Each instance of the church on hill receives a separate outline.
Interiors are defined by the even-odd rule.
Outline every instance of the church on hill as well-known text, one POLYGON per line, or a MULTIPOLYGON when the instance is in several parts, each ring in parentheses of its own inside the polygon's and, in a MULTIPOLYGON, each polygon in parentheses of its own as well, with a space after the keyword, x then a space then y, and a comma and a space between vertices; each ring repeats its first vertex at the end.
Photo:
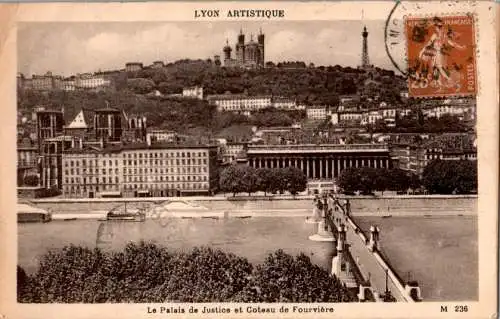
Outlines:
POLYGON ((230 67, 234 67, 257 68, 264 67, 265 59, 265 37, 261 29, 257 37, 257 41, 254 41, 252 34, 250 37, 250 41, 245 43, 245 35, 241 29, 237 38, 237 42, 235 48, 235 59, 231 56, 233 49, 227 41, 223 49, 224 55, 224 65, 230 67))

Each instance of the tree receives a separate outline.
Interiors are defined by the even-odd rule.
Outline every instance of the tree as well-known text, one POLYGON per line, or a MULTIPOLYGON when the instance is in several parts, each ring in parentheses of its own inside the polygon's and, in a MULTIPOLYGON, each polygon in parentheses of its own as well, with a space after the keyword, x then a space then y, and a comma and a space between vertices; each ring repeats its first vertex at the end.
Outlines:
POLYGON ((369 167, 363 167, 356 170, 358 170, 359 171, 358 176, 360 179, 358 183, 358 190, 360 190, 362 194, 367 195, 371 195, 376 188, 377 173, 377 169, 369 167))
POLYGON ((268 192, 272 192, 272 186, 271 188, 272 180, 272 169, 268 168, 259 168, 255 171, 258 177, 258 190, 264 192, 266 196, 268 192))
POLYGON ((143 302, 218 302, 229 301, 246 286, 253 267, 246 258, 207 247, 198 247, 186 252, 170 252, 167 248, 148 243, 129 243, 122 251, 112 252, 105 252, 98 249, 91 249, 75 246, 67 246, 62 249, 52 251, 43 256, 36 274, 22 280, 22 268, 18 269, 19 277, 18 284, 19 302, 47 303, 51 302, 70 303, 143 302))
POLYGON ((410 186, 410 175, 406 172, 404 170, 397 168, 393 168, 395 169, 391 169, 388 173, 389 177, 389 180, 388 189, 394 191, 406 191, 410 186))
POLYGON ((222 170, 220 174, 219 185, 220 189, 224 192, 231 192, 235 197, 235 194, 244 190, 244 188, 242 184, 242 180, 245 173, 244 168, 240 165, 236 164, 234 165, 230 165, 222 170))
POLYGON ((353 193, 358 190, 359 182, 360 181, 359 170, 354 168, 347 168, 342 171, 338 179, 338 184, 341 189, 346 193, 353 193))
POLYGON ((138 94, 145 94, 151 92, 155 86, 155 84, 152 80, 148 79, 140 78, 134 78, 132 79, 128 79, 127 81, 127 85, 129 89, 138 94))
POLYGON ((263 264, 256 267, 249 282, 242 292, 235 296, 236 302, 343 302, 356 301, 356 296, 348 291, 336 277, 332 277, 328 272, 318 266, 311 263, 310 258, 303 254, 294 257, 285 253, 281 250, 277 250, 276 252, 269 254, 263 264))
POLYGON ((258 176, 255 168, 251 166, 244 165, 244 167, 242 164, 243 170, 243 172, 241 177, 241 181, 242 191, 244 191, 248 193, 248 195, 259 190, 258 187, 259 185, 258 176))
POLYGON ((39 179, 37 175, 29 175, 25 176, 23 181, 25 185, 34 187, 39 185, 39 179))
POLYGON ((375 175, 374 186, 375 190, 383 192, 391 187, 392 183, 392 175, 390 170, 385 168, 380 168, 375 171, 375 175))
POLYGON ((422 176, 422 183, 430 193, 442 194, 463 193, 468 193, 476 189, 477 189, 477 162, 468 161, 466 160, 456 161, 452 160, 448 161, 438 160, 434 160, 425 167, 422 176))
POLYGON ((372 193, 376 189, 377 177, 377 170, 373 168, 367 167, 363 167, 361 168, 348 168, 342 171, 339 177, 338 185, 343 189, 345 193, 353 193, 359 191, 363 194, 367 195, 372 193))
POLYGON ((292 195, 296 195, 297 193, 305 191, 307 187, 307 178, 303 171, 298 168, 294 167, 288 167, 282 170, 282 174, 283 172, 286 182, 287 186, 286 190, 290 192, 292 195))
POLYGON ((288 183, 286 171, 284 168, 274 168, 272 171, 272 188, 274 194, 276 192, 283 193, 288 189, 288 183))
POLYGON ((478 182, 477 167, 477 162, 475 161, 462 160, 457 162, 456 169, 456 176, 455 174, 456 179, 454 180, 455 184, 455 191, 460 194, 464 194, 469 193, 477 189, 478 182))
POLYGON ((220 302, 339 302, 356 301, 356 296, 347 290, 336 277, 331 277, 328 271, 312 264, 309 258, 303 254, 294 257, 279 250, 267 257, 263 263, 255 267, 245 258, 210 247, 196 247, 188 251, 172 251, 164 247, 151 243, 140 242, 127 244, 121 251, 105 251, 75 246, 69 246, 48 252, 41 258, 38 270, 28 277, 20 266, 17 270, 18 287, 18 301, 25 303, 101 303, 220 302))

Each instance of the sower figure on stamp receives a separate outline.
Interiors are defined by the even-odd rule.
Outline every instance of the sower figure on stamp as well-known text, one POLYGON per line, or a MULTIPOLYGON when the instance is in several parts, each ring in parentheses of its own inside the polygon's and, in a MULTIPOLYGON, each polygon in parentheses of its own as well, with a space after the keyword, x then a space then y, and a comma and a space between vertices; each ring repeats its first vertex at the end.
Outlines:
MULTIPOLYGON (((466 48, 453 40, 458 36, 449 25, 448 30, 445 30, 442 19, 436 17, 433 19, 434 27, 434 32, 427 43, 422 49, 419 54, 419 59, 421 63, 421 72, 422 77, 427 78, 430 82, 431 86, 435 87, 441 90, 445 87, 453 87, 458 85, 458 89, 460 89, 460 79, 455 79, 452 75, 447 59, 450 50, 456 48, 462 50, 466 48), (443 77, 446 81, 446 83, 441 82, 443 77)), ((460 67, 455 64, 450 67, 460 67)))

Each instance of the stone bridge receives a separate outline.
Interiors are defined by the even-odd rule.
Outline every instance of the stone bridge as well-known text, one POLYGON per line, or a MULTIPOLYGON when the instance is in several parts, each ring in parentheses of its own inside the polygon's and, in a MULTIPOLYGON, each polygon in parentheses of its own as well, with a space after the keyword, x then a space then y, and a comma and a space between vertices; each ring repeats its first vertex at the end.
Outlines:
POLYGON ((404 283, 393 270, 388 262, 378 250, 378 243, 380 230, 376 226, 371 226, 369 239, 366 237, 350 216, 351 212, 349 200, 341 202, 335 197, 330 195, 327 197, 314 199, 313 216, 306 220, 311 223, 317 223, 317 233, 309 237, 313 241, 331 241, 333 245, 332 274, 345 284, 346 288, 358 289, 358 297, 361 302, 370 299, 377 301, 415 302, 421 300, 420 288, 416 282, 404 283))

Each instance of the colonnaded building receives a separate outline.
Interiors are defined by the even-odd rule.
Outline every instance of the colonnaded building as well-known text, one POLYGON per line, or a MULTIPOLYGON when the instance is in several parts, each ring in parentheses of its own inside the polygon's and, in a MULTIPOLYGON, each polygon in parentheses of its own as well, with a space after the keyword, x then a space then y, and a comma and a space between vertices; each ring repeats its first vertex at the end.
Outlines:
POLYGON ((310 191, 333 188, 333 181, 340 176, 341 172, 345 169, 355 167, 392 168, 389 145, 385 144, 300 144, 298 145, 249 145, 247 151, 248 164, 255 168, 273 168, 296 167, 302 170, 308 179, 308 188, 310 191))

